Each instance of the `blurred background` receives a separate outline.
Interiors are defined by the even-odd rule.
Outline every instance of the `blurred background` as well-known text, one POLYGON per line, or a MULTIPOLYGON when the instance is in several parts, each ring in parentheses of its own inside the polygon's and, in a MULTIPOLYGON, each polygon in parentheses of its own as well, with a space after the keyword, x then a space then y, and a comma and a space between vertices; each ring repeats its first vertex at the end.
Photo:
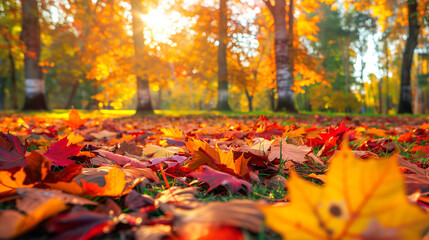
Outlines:
POLYGON ((190 110, 277 111, 310 111, 396 114, 406 112, 421 114, 429 114, 429 19, 428 0, 325 0, 266 0, 144 0, 0 0, 0 109, 55 109, 68 108, 91 109, 190 110), (34 93, 43 95, 44 105, 34 99, 34 93), (33 86, 35 78, 38 86, 33 86))

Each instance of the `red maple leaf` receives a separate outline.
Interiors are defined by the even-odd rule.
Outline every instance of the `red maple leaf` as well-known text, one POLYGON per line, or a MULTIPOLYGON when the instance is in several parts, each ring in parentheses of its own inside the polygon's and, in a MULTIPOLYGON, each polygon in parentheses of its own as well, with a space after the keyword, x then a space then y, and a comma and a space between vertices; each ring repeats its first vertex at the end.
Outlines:
POLYGON ((93 237, 102 233, 106 233, 113 229, 115 223, 112 216, 109 216, 108 214, 97 212, 92 212, 84 208, 75 208, 70 211, 57 216, 51 219, 47 224, 47 229, 51 232, 56 232, 55 239, 89 239, 93 237))
POLYGON ((0 132, 0 170, 10 169, 20 165, 21 167, 25 166, 27 162, 25 156, 26 150, 28 146, 27 141, 23 145, 20 140, 17 136, 8 133, 6 134, 0 132))
POLYGON ((52 165, 57 166, 67 166, 73 163, 74 163, 74 161, 69 159, 70 157, 75 156, 80 152, 83 147, 76 144, 71 144, 67 146, 68 142, 68 138, 62 138, 62 139, 55 143, 56 144, 52 144, 48 147, 47 151, 44 155, 46 158, 52 161, 52 165))
POLYGON ((211 191, 220 186, 226 186, 230 190, 231 194, 233 194, 240 190, 244 186, 250 193, 252 190, 251 184, 244 180, 242 180, 226 173, 221 172, 213 169, 208 166, 204 165, 199 168, 199 171, 196 171, 189 174, 186 176, 197 178, 201 181, 206 182, 209 186, 208 192, 211 191))
MULTIPOLYGON (((354 131, 350 131, 352 127, 347 127, 346 128, 345 123, 344 120, 341 124, 334 128, 330 126, 327 133, 320 133, 319 135, 320 139, 310 139, 307 143, 308 146, 315 147, 321 147, 326 144, 326 142, 332 141, 331 137, 332 138, 335 139, 335 143, 337 143, 332 146, 338 145, 342 142, 345 135, 347 134, 349 138, 350 142, 351 141, 355 139, 355 133, 354 131)), ((331 150, 326 148, 325 146, 326 150, 331 150)))

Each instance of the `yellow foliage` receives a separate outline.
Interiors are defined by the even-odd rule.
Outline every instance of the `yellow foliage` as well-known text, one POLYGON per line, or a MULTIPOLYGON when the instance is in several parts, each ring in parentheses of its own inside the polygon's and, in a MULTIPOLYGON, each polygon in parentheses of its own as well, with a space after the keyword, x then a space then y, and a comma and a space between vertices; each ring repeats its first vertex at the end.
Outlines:
POLYGON ((362 160, 354 156, 347 143, 343 143, 341 150, 331 158, 329 171, 326 176, 326 183, 322 187, 302 179, 296 173, 292 172, 288 186, 290 203, 286 205, 261 207, 265 214, 266 224, 272 229, 281 234, 284 239, 401 239, 421 239, 424 230, 429 227, 429 215, 417 206, 412 204, 407 198, 403 178, 397 164, 397 155, 384 159, 374 159, 362 160))

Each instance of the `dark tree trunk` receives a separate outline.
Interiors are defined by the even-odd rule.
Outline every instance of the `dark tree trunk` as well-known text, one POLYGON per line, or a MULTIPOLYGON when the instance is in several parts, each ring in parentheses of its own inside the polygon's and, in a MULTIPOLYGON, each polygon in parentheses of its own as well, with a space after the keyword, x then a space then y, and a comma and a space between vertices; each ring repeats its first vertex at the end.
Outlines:
POLYGON ((65 106, 65 109, 69 109, 71 108, 74 97, 79 86, 79 81, 75 81, 72 86, 72 87, 69 97, 65 106))
POLYGON ((26 50, 24 55, 25 75, 25 98, 23 110, 47 110, 47 107, 45 93, 45 84, 41 67, 39 66, 39 62, 41 49, 40 28, 39 19, 38 2, 35 0, 21 0, 22 12, 22 27, 21 38, 26 46, 26 50))
POLYGON ((11 88, 12 108, 14 109, 18 109, 17 90, 16 72, 16 68, 15 63, 12 52, 12 44, 10 40, 6 37, 4 39, 6 40, 8 48, 8 57, 10 65, 10 70, 11 88))
POLYGON ((135 70, 137 82, 137 113, 153 113, 153 108, 151 102, 151 98, 148 78, 145 72, 145 67, 143 63, 145 58, 146 53, 144 47, 143 22, 139 15, 142 13, 142 5, 141 0, 131 0, 132 23, 133 27, 133 35, 135 54, 135 70))
POLYGON ((0 109, 5 109, 5 87, 7 79, 8 78, 4 76, 0 76, 0 109))
POLYGON ((273 89, 269 89, 271 90, 267 90, 267 94, 269 99, 270 105, 270 110, 274 111, 275 109, 275 94, 273 89))
MULTIPOLYGON (((88 109, 93 110, 99 109, 99 103, 95 98, 91 98, 89 103, 88 105, 88 109)), ((93 85, 93 92, 92 96, 96 96, 94 95, 98 94, 98 85, 93 85)))
POLYGON ((383 79, 385 78, 381 77, 380 79, 379 86, 379 114, 382 114, 383 112, 383 79))
POLYGON ((219 31, 219 35, 218 58, 218 100, 216 109, 223 111, 232 111, 228 103, 228 81, 227 60, 226 61, 227 56, 226 46, 227 40, 227 0, 220 0, 219 5, 219 21, 218 25, 219 31))
MULTIPOLYGON (((288 44, 289 52, 290 56, 294 56, 294 48, 293 44, 294 36, 293 32, 294 26, 294 14, 293 16, 294 10, 294 0, 289 0, 288 17, 288 44)), ((291 69, 292 79, 294 79, 293 71, 294 69, 294 61, 293 57, 289 57, 291 69)))
POLYGON ((361 113, 365 113, 367 110, 366 101, 366 97, 365 99, 366 94, 364 93, 365 89, 364 75, 364 71, 366 64, 363 57, 363 45, 361 45, 360 49, 360 53, 362 53, 361 58, 360 64, 361 64, 360 72, 361 88, 361 96, 363 104, 362 106, 361 113))
POLYGON ((253 110, 253 97, 255 97, 251 94, 249 92, 246 88, 245 90, 245 94, 247 98, 248 102, 248 106, 249 112, 252 112, 253 110))
POLYGON ((263 0, 269 9, 273 16, 274 20, 274 24, 275 40, 274 44, 275 52, 276 72, 277 88, 278 102, 275 111, 297 112, 294 103, 294 93, 291 89, 293 85, 293 70, 290 61, 290 54, 288 44, 288 36, 286 26, 286 8, 286 0, 275 0, 275 5, 271 4, 270 0, 263 0))
POLYGON ((407 0, 408 10, 408 23, 409 21, 408 30, 409 34, 407 39, 402 61, 401 74, 400 96, 399 103, 398 113, 412 113, 412 107, 411 84, 411 68, 413 57, 415 47, 416 48, 418 41, 419 30, 417 5, 417 0, 407 0))
POLYGON ((158 110, 162 110, 162 87, 160 87, 157 93, 157 104, 158 110))

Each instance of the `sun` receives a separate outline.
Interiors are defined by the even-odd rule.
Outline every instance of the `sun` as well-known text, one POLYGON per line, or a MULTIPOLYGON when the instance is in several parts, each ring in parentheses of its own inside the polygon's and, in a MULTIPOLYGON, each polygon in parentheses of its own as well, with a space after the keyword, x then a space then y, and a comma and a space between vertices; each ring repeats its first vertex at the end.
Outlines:
POLYGON ((175 11, 171 11, 167 12, 162 8, 157 8, 149 11, 148 14, 142 14, 141 17, 146 26, 144 31, 146 40, 148 44, 161 43, 166 43, 172 46, 171 36, 181 31, 190 24, 190 19, 182 16, 179 12, 175 11))

